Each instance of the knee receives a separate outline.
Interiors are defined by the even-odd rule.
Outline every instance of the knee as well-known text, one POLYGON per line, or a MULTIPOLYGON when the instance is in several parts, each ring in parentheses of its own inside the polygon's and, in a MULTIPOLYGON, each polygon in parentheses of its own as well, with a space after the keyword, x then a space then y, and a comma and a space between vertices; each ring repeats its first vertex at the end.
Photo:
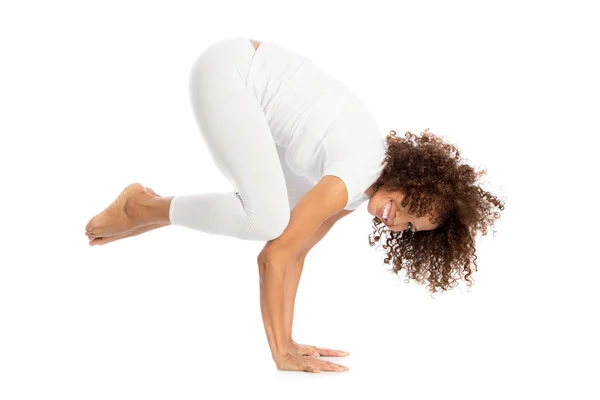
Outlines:
POLYGON ((260 221, 256 221, 254 228, 256 233, 259 237, 260 240, 269 241, 273 240, 281 236, 289 224, 290 218, 290 211, 286 208, 285 210, 277 211, 272 211, 267 218, 265 218, 260 221))

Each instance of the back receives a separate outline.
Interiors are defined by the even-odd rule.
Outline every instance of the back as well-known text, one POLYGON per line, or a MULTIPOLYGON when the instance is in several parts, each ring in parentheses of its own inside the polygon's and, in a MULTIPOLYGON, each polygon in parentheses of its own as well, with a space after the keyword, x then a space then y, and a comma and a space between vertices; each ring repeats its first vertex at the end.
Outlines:
POLYGON ((385 155, 385 147, 383 137, 372 115, 365 105, 352 90, 321 69, 309 59, 273 42, 263 41, 256 51, 249 70, 246 85, 262 107, 276 144, 285 149, 285 162, 295 174, 306 177, 316 183, 326 174, 338 176, 346 183, 349 194, 347 209, 354 209, 368 198, 363 193, 378 177, 382 169, 381 163, 385 155))

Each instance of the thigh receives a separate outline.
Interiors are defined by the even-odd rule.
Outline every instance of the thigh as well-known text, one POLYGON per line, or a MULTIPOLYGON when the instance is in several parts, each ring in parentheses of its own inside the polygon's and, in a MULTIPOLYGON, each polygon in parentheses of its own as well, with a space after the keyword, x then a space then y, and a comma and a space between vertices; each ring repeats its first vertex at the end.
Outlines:
POLYGON ((207 146, 217 166, 223 174, 232 184, 242 200, 247 211, 255 218, 284 218, 289 212, 286 184, 274 140, 261 106, 258 101, 246 87, 244 71, 249 68, 254 50, 247 38, 238 40, 223 41, 212 46, 196 60, 190 72, 189 81, 190 99, 195 119, 207 146))

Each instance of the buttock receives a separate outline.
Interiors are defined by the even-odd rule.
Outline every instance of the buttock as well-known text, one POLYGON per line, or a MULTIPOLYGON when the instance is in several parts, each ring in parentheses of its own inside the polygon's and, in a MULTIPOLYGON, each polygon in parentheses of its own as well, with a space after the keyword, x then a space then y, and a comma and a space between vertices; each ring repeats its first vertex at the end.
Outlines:
POLYGON ((241 82, 240 87, 246 87, 246 82, 255 52, 254 47, 248 47, 248 37, 236 36, 234 37, 228 37, 214 42, 207 47, 203 49, 201 53, 193 63, 190 73, 194 85, 200 87, 220 85, 231 86, 241 82))

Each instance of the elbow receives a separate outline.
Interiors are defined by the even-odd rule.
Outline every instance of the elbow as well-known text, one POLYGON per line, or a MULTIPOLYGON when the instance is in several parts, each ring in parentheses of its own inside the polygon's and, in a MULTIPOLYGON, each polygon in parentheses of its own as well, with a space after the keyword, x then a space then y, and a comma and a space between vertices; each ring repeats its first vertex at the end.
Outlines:
POLYGON ((261 279, 266 276, 281 277, 285 277, 285 273, 287 265, 290 259, 286 252, 273 246, 274 242, 268 242, 260 253, 257 258, 257 262, 261 279))
POLYGON ((280 262, 273 259, 267 259, 258 263, 259 275, 259 281, 261 290, 269 287, 273 288, 278 286, 283 287, 285 281, 286 271, 286 267, 287 263, 280 262))

